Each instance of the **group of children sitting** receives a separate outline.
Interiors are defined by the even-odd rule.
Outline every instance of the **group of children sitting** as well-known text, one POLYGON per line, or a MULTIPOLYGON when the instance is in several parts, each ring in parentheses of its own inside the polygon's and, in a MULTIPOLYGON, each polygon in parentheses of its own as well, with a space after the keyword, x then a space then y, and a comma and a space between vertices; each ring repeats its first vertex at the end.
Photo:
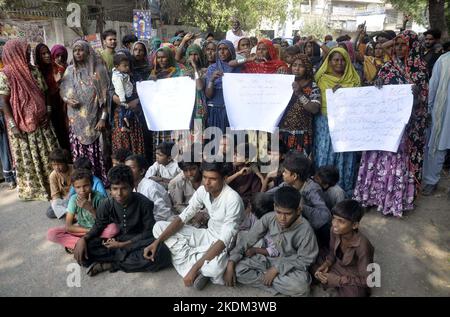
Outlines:
MULTIPOLYGON (((358 202, 345 199, 344 191, 338 186, 339 174, 334 166, 323 166, 312 175, 312 163, 308 158, 297 152, 285 153, 281 145, 279 153, 268 153, 281 162, 277 170, 263 175, 255 165, 247 163, 245 159, 236 155, 224 182, 241 196, 245 209, 239 228, 239 233, 235 236, 231 245, 227 247, 229 259, 223 277, 223 284, 231 286, 238 282, 264 288, 270 291, 269 285, 285 295, 298 295, 298 285, 304 283, 309 287, 311 276, 328 288, 335 288, 340 296, 366 296, 370 293, 366 281, 368 275, 367 265, 373 262, 374 249, 368 240, 357 230, 364 212, 358 202), (254 265, 258 259, 268 267, 261 267, 262 271, 274 267, 278 269, 277 288, 274 284, 275 273, 270 281, 271 269, 259 278, 261 284, 255 283, 255 276, 251 276, 249 266, 254 265), (301 275, 294 273, 297 269, 304 270, 301 275)), ((65 226, 48 229, 48 239, 65 247, 66 252, 73 253, 78 240, 89 232, 96 222, 96 209, 108 195, 100 179, 92 174, 92 167, 88 159, 78 159, 72 166, 67 151, 56 148, 50 155, 49 160, 53 169, 50 178, 52 201, 46 215, 51 218, 65 218, 65 226)), ((192 197, 202 185, 202 164, 197 162, 182 161, 178 162, 171 157, 172 143, 160 143, 156 150, 156 161, 149 167, 144 157, 121 149, 112 156, 113 165, 125 165, 129 167, 133 176, 134 190, 154 202, 153 214, 155 221, 171 221, 187 207, 192 197)), ((188 222, 196 228, 207 228, 209 219, 208 209, 204 209, 188 222)), ((112 223, 103 230, 101 237, 107 244, 124 228, 112 223)))

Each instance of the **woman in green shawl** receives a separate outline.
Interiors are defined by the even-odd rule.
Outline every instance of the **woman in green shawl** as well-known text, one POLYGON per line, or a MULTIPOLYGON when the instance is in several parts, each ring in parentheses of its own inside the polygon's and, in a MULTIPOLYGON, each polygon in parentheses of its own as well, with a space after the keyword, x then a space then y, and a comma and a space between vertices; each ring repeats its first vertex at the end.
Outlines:
POLYGON ((324 62, 315 75, 316 82, 320 89, 322 98, 321 109, 321 114, 318 114, 315 119, 314 154, 316 167, 328 165, 333 165, 338 168, 340 176, 339 184, 346 193, 350 196, 354 187, 356 172, 359 164, 358 157, 356 152, 352 152, 334 153, 330 136, 327 115, 327 110, 326 89, 332 89, 334 91, 340 88, 355 87, 361 86, 360 77, 353 66, 348 52, 342 48, 338 47, 331 50, 324 62))

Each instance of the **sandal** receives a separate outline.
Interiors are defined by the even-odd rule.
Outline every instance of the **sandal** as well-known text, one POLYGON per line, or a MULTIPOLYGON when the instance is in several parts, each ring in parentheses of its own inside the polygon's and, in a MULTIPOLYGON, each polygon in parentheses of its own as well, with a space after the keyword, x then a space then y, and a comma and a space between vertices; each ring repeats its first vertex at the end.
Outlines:
POLYGON ((71 254, 75 253, 74 252, 74 249, 70 249, 72 248, 65 247, 65 249, 66 253, 71 254))
POLYGON ((95 262, 88 266, 87 271, 86 270, 87 275, 91 276, 91 277, 96 275, 100 273, 111 269, 112 266, 111 263, 103 263, 95 262))

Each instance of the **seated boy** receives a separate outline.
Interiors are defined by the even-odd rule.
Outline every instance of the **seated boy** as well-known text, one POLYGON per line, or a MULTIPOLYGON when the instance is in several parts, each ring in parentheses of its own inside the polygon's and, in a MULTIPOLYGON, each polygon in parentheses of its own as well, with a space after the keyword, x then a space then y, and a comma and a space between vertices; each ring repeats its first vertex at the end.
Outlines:
POLYGON ((190 199, 188 207, 179 215, 175 216, 173 222, 158 221, 153 230, 154 235, 157 239, 145 249, 145 257, 151 261, 153 257, 152 255, 158 246, 167 245, 172 254, 172 261, 176 270, 183 278, 185 286, 193 286, 199 290, 203 289, 210 280, 216 284, 223 284, 223 273, 227 264, 229 247, 237 231, 243 215, 243 202, 239 195, 225 183, 225 176, 228 172, 227 164, 214 162, 214 163, 202 162, 203 183, 190 199), (210 217, 207 229, 196 228, 186 224, 204 208, 206 208, 210 217))
POLYGON ((311 179, 310 180, 311 161, 302 154, 298 152, 290 152, 286 157, 284 164, 283 178, 284 182, 279 187, 271 189, 266 193, 272 194, 279 188, 285 186, 291 186, 298 190, 301 194, 302 212, 303 216, 307 219, 313 228, 316 234, 320 248, 326 248, 329 244, 329 233, 331 221, 331 214, 325 203, 323 191, 320 186, 311 179))
POLYGON ((181 171, 176 161, 172 159, 171 154, 172 147, 174 146, 174 143, 168 142, 163 142, 156 147, 156 162, 148 169, 146 173, 145 178, 150 178, 164 186, 166 190, 171 179, 178 175, 181 171))
MULTIPOLYGON (((104 185, 100 178, 96 177, 98 176, 93 175, 92 180, 92 190, 98 192, 104 196, 107 197, 108 195, 104 187, 104 185)), ((86 169, 92 172, 92 165, 89 159, 87 158, 81 157, 83 158, 80 158, 74 162, 73 167, 75 170, 80 169, 86 169)), ((69 195, 71 196, 75 195, 75 189, 71 186, 69 195)))
POLYGON ((309 266, 314 262, 318 254, 318 245, 312 229, 308 221, 301 216, 300 201, 301 197, 299 192, 293 187, 282 187, 275 192, 274 196, 275 212, 271 212, 264 215, 239 242, 234 249, 230 252, 230 256, 224 276, 226 286, 234 286, 236 281, 243 284, 264 289, 274 294, 279 293, 290 296, 308 296, 310 288, 311 277, 308 271, 309 266), (270 257, 260 254, 256 254, 250 257, 244 257, 244 253, 266 234, 276 243, 276 247, 279 253, 279 257, 270 257))
POLYGON ((49 161, 53 170, 49 176, 50 189, 51 195, 51 206, 47 210, 46 217, 53 218, 61 218, 66 212, 67 206, 69 199, 69 191, 71 184, 72 165, 70 164, 70 155, 66 149, 56 148, 49 154, 49 161))
MULTIPOLYGON (((242 143, 236 146, 236 153, 234 153, 233 166, 233 170, 230 176, 227 177, 226 181, 229 186, 233 189, 244 199, 251 197, 252 193, 260 192, 262 185, 261 180, 262 176, 259 172, 258 167, 254 164, 246 162, 247 158, 249 158, 249 154, 250 150, 246 151, 246 143, 242 143), (261 175, 261 179, 259 176, 257 175, 261 175)), ((250 144, 247 146, 252 147, 252 145, 250 144)))
MULTIPOLYGON (((248 199, 245 208, 245 217, 239 228, 240 230, 237 237, 238 240, 242 238, 242 235, 247 233, 255 224, 258 219, 261 219, 262 216, 274 210, 274 204, 272 196, 264 193, 254 193, 249 201, 248 199)), ((266 256, 275 257, 279 256, 279 253, 275 246, 274 242, 269 235, 267 235, 257 243, 254 247, 250 248, 246 251, 246 254, 249 258, 255 254, 261 254, 266 256)))
POLYGON ((262 179, 262 185, 261 192, 265 192, 269 189, 279 186, 283 181, 282 173, 283 171, 283 164, 285 157, 288 153, 288 149, 286 145, 280 139, 278 149, 276 150, 272 148, 271 142, 269 142, 267 150, 270 158, 271 163, 277 162, 276 166, 277 168, 270 172, 264 175, 262 179))
POLYGON ((331 210, 335 205, 345 199, 345 193, 343 189, 337 184, 339 180, 339 172, 337 168, 332 165, 320 167, 315 174, 313 180, 321 186, 324 193, 324 198, 328 208, 331 210))
POLYGON ((344 200, 336 205, 332 210, 333 216, 330 243, 330 250, 325 262, 317 269, 314 275, 321 283, 330 288, 336 288, 339 296, 348 297, 362 297, 370 295, 370 290, 367 285, 367 278, 370 272, 367 271, 367 266, 373 262, 374 249, 371 243, 363 234, 358 231, 360 221, 363 215, 362 209, 359 203, 354 200, 344 200))
POLYGON ((170 253, 166 246, 162 244, 152 253, 153 261, 149 261, 143 257, 145 247, 154 241, 152 230, 155 223, 153 213, 154 204, 142 194, 133 192, 134 183, 131 169, 127 166, 119 165, 111 169, 108 174, 108 180, 111 184, 111 198, 104 199, 96 211, 96 220, 90 231, 75 244, 74 256, 79 264, 88 267, 87 274, 93 276, 107 270, 112 272, 120 270, 127 272, 141 272, 148 271, 155 272, 169 266, 171 262, 170 253), (121 229, 116 237, 105 242, 101 237, 102 233, 111 222, 115 223, 121 229))
POLYGON ((113 152, 113 154, 111 158, 113 167, 116 166, 120 164, 125 164, 125 159, 133 154, 132 152, 126 149, 121 148, 113 152))
MULTIPOLYGON (((89 231, 95 222, 96 214, 96 210, 98 206, 105 197, 98 192, 92 191, 92 175, 90 171, 85 169, 76 169, 71 176, 71 181, 77 193, 70 198, 67 209, 66 222, 65 227, 57 227, 49 229, 47 235, 48 240, 63 245, 68 253, 72 253, 77 241, 89 231)), ((105 228, 101 236, 103 238, 113 238, 118 232, 118 228, 114 223, 105 228)))
POLYGON ((168 193, 163 186, 151 179, 148 179, 144 177, 146 171, 149 165, 143 155, 132 155, 127 157, 124 164, 132 169, 134 184, 134 190, 143 195, 153 202, 154 206, 153 213, 155 221, 162 221, 169 220, 174 215, 172 211, 172 204, 168 193))

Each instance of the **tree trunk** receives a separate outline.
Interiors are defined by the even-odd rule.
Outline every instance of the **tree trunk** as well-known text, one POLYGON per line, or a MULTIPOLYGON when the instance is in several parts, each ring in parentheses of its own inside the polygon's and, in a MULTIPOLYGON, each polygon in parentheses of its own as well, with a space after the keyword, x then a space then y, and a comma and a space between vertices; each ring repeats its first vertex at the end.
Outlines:
POLYGON ((441 38, 441 42, 445 42, 449 37, 448 29, 447 24, 445 13, 445 0, 428 0, 429 8, 429 20, 431 28, 435 28, 441 30, 442 34, 441 38))

